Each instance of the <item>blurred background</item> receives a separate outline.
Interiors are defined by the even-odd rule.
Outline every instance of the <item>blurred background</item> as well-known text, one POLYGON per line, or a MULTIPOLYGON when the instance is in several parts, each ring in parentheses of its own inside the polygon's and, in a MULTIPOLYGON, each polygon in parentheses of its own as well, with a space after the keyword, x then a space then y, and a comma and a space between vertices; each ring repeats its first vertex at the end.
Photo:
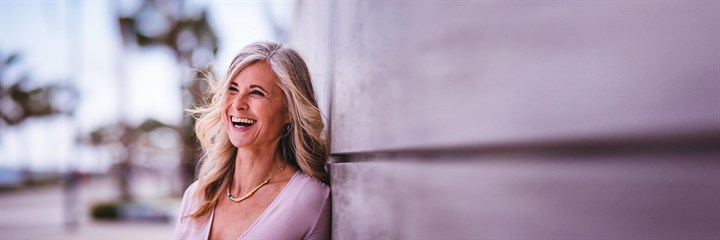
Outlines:
POLYGON ((0 239, 83 238, 128 238, 161 239, 170 238, 181 193, 192 179, 198 153, 184 109, 202 100, 203 83, 196 80, 202 71, 212 71, 221 76, 236 51, 252 41, 268 39, 292 44, 307 61, 324 120, 331 153, 332 237, 340 239, 720 239, 720 65, 720 2, 713 0, 685 1, 305 1, 0 1, 1 111, 0 158, 0 239))
POLYGON ((293 2, 242 1, 29 1, 1 0, 0 5, 0 118, 0 239, 132 238, 165 239, 170 238, 182 194, 193 178, 199 147, 191 133, 193 120, 183 111, 201 100, 206 85, 199 80, 203 72, 223 73, 235 52, 249 43, 260 40, 285 41, 285 32, 291 18, 293 2))

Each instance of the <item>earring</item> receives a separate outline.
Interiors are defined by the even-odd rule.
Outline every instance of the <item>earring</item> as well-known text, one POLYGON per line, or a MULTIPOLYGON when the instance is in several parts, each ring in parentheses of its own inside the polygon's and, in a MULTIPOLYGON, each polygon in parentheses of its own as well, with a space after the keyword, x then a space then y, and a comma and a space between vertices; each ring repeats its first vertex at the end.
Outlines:
POLYGON ((292 125, 290 124, 289 123, 286 127, 286 130, 289 131, 292 129, 292 125))

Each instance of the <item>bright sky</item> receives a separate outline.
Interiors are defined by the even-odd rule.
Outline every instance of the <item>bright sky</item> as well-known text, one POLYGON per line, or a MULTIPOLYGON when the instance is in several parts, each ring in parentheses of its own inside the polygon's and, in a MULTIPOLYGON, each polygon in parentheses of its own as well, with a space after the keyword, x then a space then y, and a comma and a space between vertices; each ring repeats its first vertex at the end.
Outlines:
MULTIPOLYGON (((61 81, 71 81, 80 90, 81 98, 74 117, 70 118, 64 116, 33 120, 12 128, 3 128, 0 134, 0 167, 26 167, 45 170, 63 170, 72 165, 84 170, 105 170, 111 161, 109 153, 73 145, 75 133, 86 133, 100 126, 118 121, 121 116, 133 123, 138 123, 147 118, 153 118, 169 123, 178 124, 183 116, 178 80, 182 73, 170 51, 163 48, 139 49, 122 49, 115 14, 120 3, 113 1, 38 1, 1 0, 0 5, 0 52, 4 55, 16 51, 23 54, 21 61, 15 68, 28 70, 37 84, 61 81)), ((188 6, 208 8, 211 24, 220 39, 216 68, 222 72, 239 49, 253 41, 273 39, 272 31, 266 21, 269 14, 282 24, 288 25, 293 2, 235 2, 219 1, 188 1, 188 6)), ((138 1, 123 1, 121 8, 132 9, 138 1)))

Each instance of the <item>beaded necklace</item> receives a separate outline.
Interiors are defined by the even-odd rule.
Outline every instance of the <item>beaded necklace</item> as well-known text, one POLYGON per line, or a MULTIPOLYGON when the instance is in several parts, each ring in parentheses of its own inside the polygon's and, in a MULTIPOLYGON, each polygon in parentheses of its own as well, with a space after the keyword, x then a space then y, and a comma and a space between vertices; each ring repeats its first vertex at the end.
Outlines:
POLYGON ((233 197, 233 196, 230 192, 230 190, 232 183, 228 184, 227 193, 227 197, 234 202, 239 203, 244 200, 245 200, 250 197, 263 186, 270 182, 270 181, 274 176, 285 168, 287 164, 287 162, 283 161, 283 165, 277 170, 267 179, 242 197, 238 199, 233 197))

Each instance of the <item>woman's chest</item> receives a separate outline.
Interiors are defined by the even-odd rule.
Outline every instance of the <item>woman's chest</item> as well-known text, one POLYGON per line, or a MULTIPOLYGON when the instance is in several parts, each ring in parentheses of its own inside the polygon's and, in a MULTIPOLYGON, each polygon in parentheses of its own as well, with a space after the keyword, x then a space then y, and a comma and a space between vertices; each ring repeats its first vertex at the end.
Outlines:
POLYGON ((253 197, 239 203, 234 202, 226 198, 220 200, 214 210, 210 231, 209 239, 237 239, 241 236, 257 222, 260 221, 263 215, 270 207, 273 201, 278 195, 278 191, 266 191, 265 193, 257 194, 253 197))

